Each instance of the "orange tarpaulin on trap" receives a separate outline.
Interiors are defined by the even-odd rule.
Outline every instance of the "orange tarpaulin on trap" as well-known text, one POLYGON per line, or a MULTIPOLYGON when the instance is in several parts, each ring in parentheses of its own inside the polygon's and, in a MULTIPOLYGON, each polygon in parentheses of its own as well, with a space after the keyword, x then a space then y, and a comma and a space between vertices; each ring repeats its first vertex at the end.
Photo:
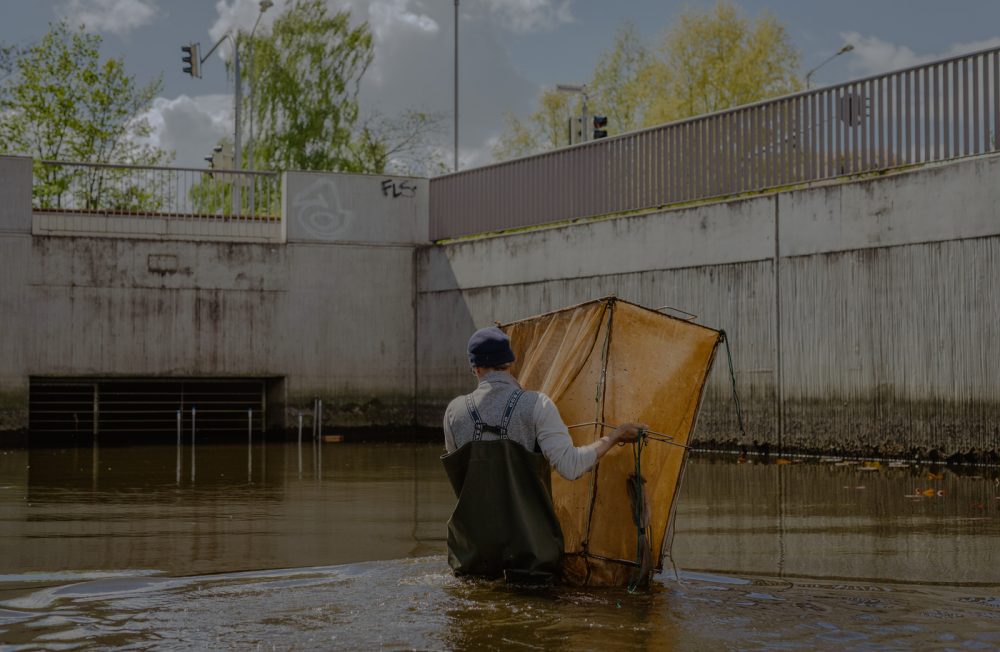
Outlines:
POLYGON ((642 449, 641 460, 644 493, 649 506, 648 526, 642 538, 633 517, 627 480, 635 470, 635 445, 616 446, 600 460, 596 470, 573 482, 552 473, 552 497, 565 539, 563 578, 570 583, 593 586, 626 586, 649 578, 637 578, 643 538, 653 561, 647 570, 662 570, 673 506, 707 376, 722 336, 720 332, 615 298, 606 298, 505 325, 517 358, 512 372, 524 388, 544 392, 553 399, 577 446, 590 444, 624 421, 646 423, 651 433, 642 449))

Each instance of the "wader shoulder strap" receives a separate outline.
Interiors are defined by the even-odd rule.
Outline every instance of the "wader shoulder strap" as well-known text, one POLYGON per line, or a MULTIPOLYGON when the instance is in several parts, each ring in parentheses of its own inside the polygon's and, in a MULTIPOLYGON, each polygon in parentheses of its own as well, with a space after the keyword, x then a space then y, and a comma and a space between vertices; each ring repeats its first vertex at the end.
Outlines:
POLYGON ((524 393, 522 389, 517 389, 511 394, 504 411, 500 428, 501 433, 500 434, 501 438, 506 438, 509 424, 515 407, 520 398, 524 393))
POLYGON ((497 435, 502 439, 507 439, 507 433, 509 424, 516 406, 520 398, 524 392, 522 389, 517 389, 511 395, 508 401, 503 414, 501 424, 499 427, 486 424, 483 420, 476 407, 471 394, 465 396, 466 404, 469 413, 474 422, 474 427, 473 440, 477 441, 481 440, 483 432, 489 432, 497 435))
POLYGON ((473 440, 477 441, 481 440, 483 430, 485 425, 475 405, 471 394, 465 396, 467 409, 474 422, 474 429, 473 440))

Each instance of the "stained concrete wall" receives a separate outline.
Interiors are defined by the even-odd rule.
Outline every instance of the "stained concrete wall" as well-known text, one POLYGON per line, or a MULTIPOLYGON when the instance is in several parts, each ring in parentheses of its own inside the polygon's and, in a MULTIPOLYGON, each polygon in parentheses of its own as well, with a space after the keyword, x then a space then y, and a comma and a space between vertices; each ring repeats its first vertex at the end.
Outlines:
MULTIPOLYGON (((612 293, 651 307, 672 306, 698 314, 698 322, 728 331, 749 432, 745 444, 754 440, 803 449, 900 451, 916 448, 1000 450, 1000 380, 992 369, 1000 354, 994 327, 1000 320, 1000 295, 992 289, 1000 279, 1000 157, 987 157, 858 181, 834 183, 734 201, 423 248, 418 254, 417 361, 422 420, 432 422, 445 399, 471 385, 461 348, 472 329, 497 321, 509 321, 612 293)), ((737 443, 738 435, 724 358, 715 365, 697 435, 699 441, 737 443)))
MULTIPOLYGON (((417 179, 290 173, 284 177, 286 243, 246 243, 31 235, 30 160, 0 157, 0 400, 0 430, 25 426, 28 380, 31 375, 251 376, 281 379, 279 397, 292 410, 322 396, 329 423, 363 425, 412 423, 437 425, 447 399, 473 386, 462 349, 475 327, 524 317, 612 293, 651 307, 670 306, 697 314, 699 322, 728 331, 749 432, 744 443, 756 440, 800 448, 898 451, 918 447, 946 450, 1000 449, 1000 383, 994 371, 1000 348, 994 335, 1000 316, 1000 158, 987 157, 859 181, 834 183, 731 201, 441 245, 427 245, 427 183, 417 179)), ((697 434, 698 441, 735 443, 739 440, 725 360, 720 358, 713 372, 697 434)))
MULTIPOLYGON (((140 376, 163 377, 222 376, 276 378, 279 412, 271 412, 273 427, 317 397, 324 399, 326 421, 342 425, 411 424, 414 392, 414 249, 426 236, 426 181, 406 184, 417 191, 402 196, 382 193, 383 182, 405 182, 394 178, 288 173, 286 187, 335 186, 350 197, 359 220, 334 240, 298 230, 292 242, 266 244, 67 235, 31 236, 31 160, 0 158, 0 259, 3 273, 0 300, 0 431, 27 426, 27 395, 30 376, 140 376), (378 223, 386 241, 377 243, 369 224, 378 223)), ((301 225, 305 210, 301 202, 291 214, 290 226, 301 225)), ((330 220, 338 219, 337 206, 325 209, 330 220)))

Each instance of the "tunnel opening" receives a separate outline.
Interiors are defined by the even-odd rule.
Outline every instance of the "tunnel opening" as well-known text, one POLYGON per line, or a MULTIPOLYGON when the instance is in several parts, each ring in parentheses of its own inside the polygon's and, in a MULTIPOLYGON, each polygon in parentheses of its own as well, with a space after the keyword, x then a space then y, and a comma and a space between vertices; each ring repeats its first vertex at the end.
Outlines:
POLYGON ((264 433, 268 428, 268 396, 281 379, 259 378, 69 378, 32 377, 29 386, 29 444, 38 445, 72 442, 89 442, 97 436, 104 442, 140 443, 144 441, 163 441, 177 435, 179 421, 181 433, 189 436, 193 427, 199 437, 220 440, 264 433))

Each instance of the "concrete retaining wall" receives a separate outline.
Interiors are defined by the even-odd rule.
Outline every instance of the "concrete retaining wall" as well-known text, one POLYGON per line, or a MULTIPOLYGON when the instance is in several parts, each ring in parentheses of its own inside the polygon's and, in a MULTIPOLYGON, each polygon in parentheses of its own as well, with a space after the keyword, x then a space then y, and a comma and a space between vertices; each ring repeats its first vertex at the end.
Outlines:
POLYGON ((290 173, 284 178, 283 242, 260 243, 32 234, 30 160, 0 156, 0 330, 0 430, 25 427, 30 376, 250 376, 276 379, 277 402, 294 411, 318 396, 325 400, 327 422, 346 425, 438 424, 446 401, 474 385, 463 354, 468 335, 478 326, 521 318, 612 293, 651 307, 670 306, 697 314, 699 322, 728 331, 749 431, 743 441, 738 434, 724 357, 716 361, 697 435, 701 443, 768 443, 805 449, 902 451, 917 448, 1000 450, 1000 348, 995 337, 1000 307, 1000 157, 970 159, 915 171, 627 217, 440 245, 427 245, 427 181, 418 179, 290 173))
MULTIPOLYGON (((346 187, 362 220, 342 220, 335 239, 324 233, 312 237, 301 228, 303 221, 314 218, 326 199, 314 192, 287 213, 295 241, 263 244, 240 242, 241 234, 233 232, 231 242, 138 238, 133 234, 109 234, 105 237, 31 235, 31 160, 0 158, 0 259, 3 263, 0 309, 0 431, 27 427, 28 384, 31 376, 256 377, 275 379, 276 394, 271 415, 271 426, 282 426, 295 409, 308 407, 315 396, 324 399, 326 422, 344 425, 388 425, 412 423, 414 392, 414 251, 417 243, 426 240, 426 180, 289 173, 285 182, 293 187, 346 187), (382 192, 386 181, 411 187, 405 196, 382 192), (389 242, 371 242, 372 224, 380 222, 389 242)), ((324 209, 329 220, 338 220, 338 210, 352 208, 348 205, 324 209)))
MULTIPOLYGON (((444 399, 471 386, 461 348, 471 329, 497 321, 508 321, 612 293, 652 307, 673 306, 699 315, 698 322, 728 331, 749 432, 746 439, 803 449, 904 451, 913 448, 1000 450, 1000 382, 990 361, 1000 360, 1000 347, 993 336, 1000 318, 1000 299, 992 288, 1000 279, 1000 159, 991 156, 911 172, 656 213, 423 248, 418 255, 417 360, 422 419, 432 420, 444 399)), ((716 362, 699 427, 699 442, 738 443, 725 359, 716 362)))

